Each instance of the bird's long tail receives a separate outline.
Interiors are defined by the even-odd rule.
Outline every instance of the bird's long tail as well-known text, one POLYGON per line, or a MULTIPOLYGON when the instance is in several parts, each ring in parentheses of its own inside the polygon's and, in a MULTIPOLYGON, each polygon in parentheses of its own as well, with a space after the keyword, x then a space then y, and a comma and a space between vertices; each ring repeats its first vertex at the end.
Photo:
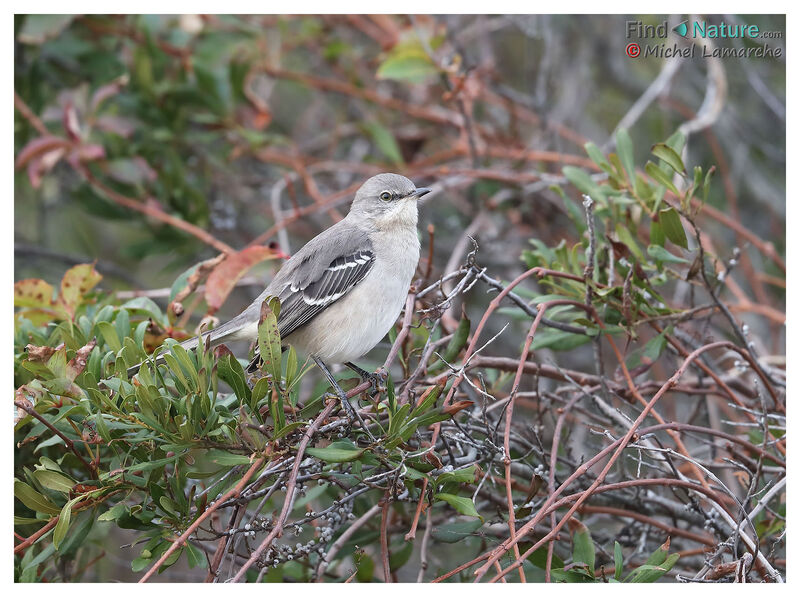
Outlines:
MULTIPOLYGON (((210 336, 210 346, 216 346, 227 341, 239 339, 245 336, 244 332, 250 323, 246 312, 243 313, 214 329, 202 333, 202 341, 205 342, 210 336)), ((198 337, 193 337, 180 343, 180 346, 187 350, 194 349, 198 344, 198 337)), ((127 373, 129 379, 138 372, 144 362, 143 362, 128 368, 127 373)), ((162 364, 166 361, 163 356, 158 356, 155 360, 155 364, 162 364)))

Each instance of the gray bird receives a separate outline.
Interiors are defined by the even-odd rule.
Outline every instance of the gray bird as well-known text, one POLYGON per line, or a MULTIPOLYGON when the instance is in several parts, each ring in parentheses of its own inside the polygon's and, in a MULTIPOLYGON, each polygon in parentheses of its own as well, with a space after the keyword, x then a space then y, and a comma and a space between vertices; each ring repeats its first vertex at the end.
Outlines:
MULTIPOLYGON (((291 345, 313 358, 337 392, 347 413, 352 416, 352 408, 328 368, 330 364, 344 363, 365 379, 374 377, 352 363, 373 348, 390 330, 402 310, 419 258, 420 245, 417 230, 418 212, 417 199, 431 191, 427 188, 416 188, 412 181, 398 174, 384 173, 369 178, 358 190, 347 216, 311 240, 287 261, 266 288, 242 313, 218 327, 203 334, 203 341, 209 339, 212 346, 232 340, 255 341, 262 302, 269 296, 278 297, 281 305, 278 322, 282 343, 291 345)), ((197 346, 197 337, 181 343, 186 350, 197 346)), ((131 376, 139 370, 137 365, 128 371, 131 376)))

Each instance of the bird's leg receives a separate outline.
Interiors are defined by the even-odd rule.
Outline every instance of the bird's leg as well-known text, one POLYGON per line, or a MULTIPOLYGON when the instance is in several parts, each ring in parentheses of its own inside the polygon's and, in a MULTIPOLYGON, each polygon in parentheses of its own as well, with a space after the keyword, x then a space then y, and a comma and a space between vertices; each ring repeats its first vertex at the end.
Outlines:
POLYGON ((313 359, 317 365, 322 371, 326 378, 333 388, 337 395, 347 416, 350 421, 357 421, 373 442, 375 440, 359 413, 353 407, 350 403, 345 392, 339 385, 333 375, 323 361, 314 356, 313 359))
POLYGON ((362 381, 369 381, 371 385, 370 396, 373 396, 378 393, 380 386, 385 383, 388 377, 386 371, 382 368, 375 372, 371 373, 350 362, 343 363, 361 377, 362 381))

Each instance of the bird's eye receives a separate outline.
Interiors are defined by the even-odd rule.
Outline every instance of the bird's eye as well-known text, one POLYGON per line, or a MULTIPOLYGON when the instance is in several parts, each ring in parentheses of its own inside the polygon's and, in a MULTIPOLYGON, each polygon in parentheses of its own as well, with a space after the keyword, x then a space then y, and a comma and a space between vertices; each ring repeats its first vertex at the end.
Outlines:
POLYGON ((390 201, 392 198, 392 194, 388 191, 384 191, 379 195, 380 199, 386 202, 390 201))

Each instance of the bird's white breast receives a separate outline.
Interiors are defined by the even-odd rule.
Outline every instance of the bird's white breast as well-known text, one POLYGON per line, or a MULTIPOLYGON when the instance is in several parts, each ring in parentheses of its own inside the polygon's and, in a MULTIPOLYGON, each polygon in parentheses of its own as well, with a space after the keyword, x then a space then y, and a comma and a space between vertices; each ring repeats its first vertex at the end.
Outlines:
POLYGON ((415 226, 406 225, 375 231, 372 241, 376 256, 375 264, 362 282, 346 295, 331 305, 306 325, 297 330, 288 337, 286 341, 303 352, 316 356, 329 364, 356 360, 374 347, 388 332, 396 321, 405 303, 409 287, 418 263, 420 246, 415 226))

